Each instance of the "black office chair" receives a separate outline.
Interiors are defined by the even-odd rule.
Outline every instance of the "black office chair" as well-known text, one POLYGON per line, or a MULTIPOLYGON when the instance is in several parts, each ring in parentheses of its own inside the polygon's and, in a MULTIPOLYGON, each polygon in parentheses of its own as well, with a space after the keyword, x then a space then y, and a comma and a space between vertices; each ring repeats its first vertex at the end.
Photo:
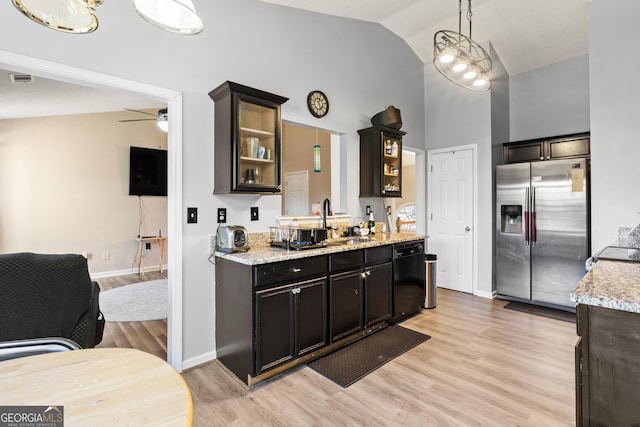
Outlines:
POLYGON ((7 360, 46 353, 67 351, 80 349, 81 347, 71 340, 63 338, 38 338, 33 339, 10 341, 0 342, 0 362, 7 360))
POLYGON ((40 338, 64 338, 72 340, 82 348, 95 347, 102 339, 105 321, 99 309, 99 285, 91 281, 86 260, 83 256, 73 254, 55 255, 26 253, 0 254, 0 341, 11 341, 40 338))

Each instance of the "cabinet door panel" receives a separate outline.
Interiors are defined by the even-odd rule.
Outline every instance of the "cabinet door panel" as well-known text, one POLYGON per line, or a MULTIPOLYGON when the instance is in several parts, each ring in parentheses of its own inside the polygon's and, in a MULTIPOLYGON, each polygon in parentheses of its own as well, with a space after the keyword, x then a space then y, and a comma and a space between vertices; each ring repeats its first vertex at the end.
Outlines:
POLYGON ((540 161, 545 159, 544 142, 535 142, 537 143, 526 144, 510 145, 504 144, 504 150, 505 164, 513 163, 535 161, 540 161))
POLYGON ((294 351, 293 346, 293 296, 290 286, 273 290, 256 293, 256 347, 256 374, 293 358, 294 351))
POLYGON ((393 279, 392 262, 386 263, 371 267, 367 267, 365 271, 367 275, 365 282, 365 327, 367 327, 384 320, 390 319, 392 315, 392 283, 393 279))
POLYGON ((354 271, 330 276, 330 333, 332 341, 336 341, 345 336, 363 329, 363 320, 362 309, 363 301, 362 296, 363 280, 361 276, 361 270, 354 271))
POLYGON ((326 278, 322 278, 302 285, 298 285, 293 289, 301 289, 296 295, 296 354, 300 356, 323 346, 327 343, 327 284, 326 278))

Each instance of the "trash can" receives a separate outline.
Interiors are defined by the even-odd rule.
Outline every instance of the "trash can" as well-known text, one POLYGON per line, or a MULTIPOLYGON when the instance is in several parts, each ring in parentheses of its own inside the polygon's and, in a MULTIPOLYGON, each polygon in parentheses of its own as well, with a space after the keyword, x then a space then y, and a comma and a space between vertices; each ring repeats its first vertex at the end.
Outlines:
POLYGON ((426 280, 426 295, 425 299, 424 308, 431 309, 436 307, 436 293, 437 263, 437 255, 433 254, 425 254, 426 280))

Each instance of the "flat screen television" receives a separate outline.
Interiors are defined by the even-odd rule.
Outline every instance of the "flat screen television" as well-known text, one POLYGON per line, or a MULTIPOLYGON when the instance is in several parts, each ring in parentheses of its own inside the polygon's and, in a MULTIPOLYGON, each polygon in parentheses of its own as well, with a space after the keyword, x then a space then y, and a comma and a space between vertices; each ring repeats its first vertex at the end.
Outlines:
POLYGON ((130 153, 129 195, 167 196, 167 151, 165 150, 136 147, 130 146, 130 153))

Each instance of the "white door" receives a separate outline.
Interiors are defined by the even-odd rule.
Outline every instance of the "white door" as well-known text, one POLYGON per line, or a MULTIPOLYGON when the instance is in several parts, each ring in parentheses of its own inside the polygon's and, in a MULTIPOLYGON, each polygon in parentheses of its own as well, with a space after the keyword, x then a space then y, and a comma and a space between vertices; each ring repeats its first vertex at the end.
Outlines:
POLYGON ((469 293, 473 293, 473 216, 474 210, 473 181, 474 177, 473 166, 473 149, 462 149, 457 151, 440 152, 431 156, 430 179, 429 237, 428 241, 430 252, 437 255, 437 286, 469 293))
POLYGON ((289 172, 285 174, 285 186, 284 190, 285 204, 285 215, 302 215, 309 214, 309 175, 307 170, 303 170, 301 171, 289 172))

